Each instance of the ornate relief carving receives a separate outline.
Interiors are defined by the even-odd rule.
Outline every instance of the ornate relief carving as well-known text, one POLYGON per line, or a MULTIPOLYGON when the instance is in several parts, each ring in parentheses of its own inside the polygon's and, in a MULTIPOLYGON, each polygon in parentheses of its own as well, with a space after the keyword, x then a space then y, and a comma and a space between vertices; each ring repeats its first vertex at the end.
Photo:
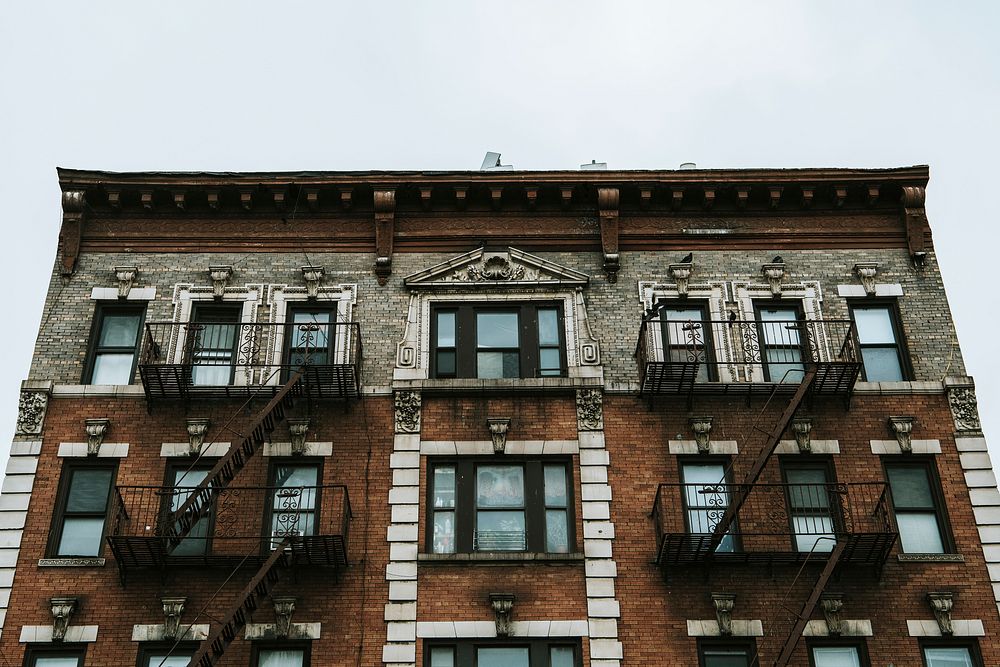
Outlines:
POLYGON ((853 268, 853 272, 857 275, 867 295, 873 297, 876 293, 876 280, 878 269, 878 264, 874 262, 866 262, 862 263, 856 263, 853 268))
POLYGON ((286 420, 288 424, 290 436, 291 450, 292 455, 303 455, 306 451, 306 439, 310 424, 310 418, 290 418, 286 420))
POLYGON ((512 620, 512 612, 515 600, 515 594, 499 593, 492 593, 490 596, 490 604, 495 616, 495 627, 497 637, 506 637, 510 635, 512 620))
POLYGON ((576 319, 578 324, 579 352, 579 363, 585 366, 600 365, 600 350, 599 343, 591 330, 589 317, 583 295, 582 288, 577 288, 575 293, 576 319))
POLYGON ((698 416, 689 418, 689 423, 694 435, 695 440, 699 454, 707 454, 710 450, 710 434, 713 420, 713 416, 698 416))
POLYGON ((307 266, 302 266, 301 271, 306 284, 307 296, 308 299, 317 299, 320 285, 325 274, 325 270, 323 267, 307 266))
POLYGON ((507 435, 511 420, 510 418, 488 418, 487 423, 495 454, 503 454, 505 450, 507 435))
POLYGON ((204 440, 211 422, 209 418, 192 418, 186 420, 186 428, 188 436, 189 448, 189 455, 194 456, 200 454, 204 440))
POLYGON ((668 265, 667 271, 669 276, 675 281, 678 296, 683 298, 688 296, 689 281, 693 270, 693 263, 689 262, 677 263, 668 265))
POLYGON ((820 602, 822 611, 827 624, 829 634, 833 636, 838 636, 842 634, 843 630, 843 621, 840 614, 843 606, 843 595, 839 593, 822 593, 820 602))
POLYGON ((213 287, 213 295, 215 299, 222 299, 227 285, 233 274, 233 266, 209 266, 208 271, 213 287))
POLYGON ((927 600, 931 610, 935 617, 942 635, 949 636, 953 634, 953 626, 951 614, 953 606, 953 592, 929 592, 927 595, 927 600))
POLYGON ((981 424, 978 411, 977 400, 974 387, 948 387, 948 399, 955 425, 956 431, 973 431, 977 432, 981 430, 981 424))
POLYGON ((70 618, 77 609, 78 603, 78 598, 74 597, 67 597, 65 598, 50 598, 50 606, 53 619, 53 624, 52 641, 57 642, 64 641, 70 618))
POLYGON ((900 447, 901 453, 912 453, 912 431, 915 419, 911 416, 890 416, 888 419, 889 430, 893 433, 900 447))
POLYGON ((394 394, 395 410, 395 432, 400 433, 416 433, 420 431, 421 419, 421 393, 416 391, 399 391, 394 394))
POLYGON ((785 275, 785 264, 781 262, 763 264, 761 270, 761 275, 767 280, 772 296, 776 297, 780 297, 782 293, 782 281, 785 275))
POLYGON ((44 392, 22 392, 20 396, 16 430, 16 435, 37 435, 41 433, 48 401, 48 394, 44 392))
POLYGON ((712 593, 711 596, 721 636, 732 636, 732 614, 735 604, 735 594, 721 593, 712 593))
POLYGON ((808 417, 795 417, 792 421, 791 427, 799 452, 804 454, 811 453, 811 440, 812 418, 808 417))
POLYGON ((113 269, 118 285, 118 299, 127 299, 139 270, 134 266, 118 266, 113 269))
POLYGON ((280 638, 288 638, 291 628, 291 620, 295 607, 296 597, 273 597, 272 602, 275 613, 275 635, 280 638))
POLYGON ((603 396, 601 390, 595 389, 584 389, 576 392, 577 417, 578 421, 578 430, 583 431, 603 430, 603 396))
POLYGON ((186 600, 185 596, 177 598, 161 598, 164 616, 164 639, 176 640, 180 633, 180 626, 181 616, 185 608, 186 600))
POLYGON ((110 425, 110 419, 106 418, 85 419, 85 430, 87 438, 87 456, 97 456, 101 445, 106 435, 110 425))
POLYGON ((523 266, 516 266, 511 264, 507 258, 499 255, 494 255, 485 260, 481 266, 468 266, 467 271, 470 280, 477 281, 504 281, 521 280, 525 274, 525 270, 523 266))

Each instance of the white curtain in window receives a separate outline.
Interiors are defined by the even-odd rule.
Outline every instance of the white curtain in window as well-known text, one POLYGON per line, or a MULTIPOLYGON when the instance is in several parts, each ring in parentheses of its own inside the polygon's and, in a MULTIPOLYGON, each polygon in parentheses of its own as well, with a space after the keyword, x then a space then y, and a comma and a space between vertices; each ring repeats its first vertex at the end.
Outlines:
POLYGON ((856 647, 817 647, 813 649, 814 667, 861 667, 860 661, 856 647))
POLYGON ((260 651, 258 661, 258 667, 302 667, 304 663, 304 651, 293 649, 288 650, 274 649, 266 649, 260 651))

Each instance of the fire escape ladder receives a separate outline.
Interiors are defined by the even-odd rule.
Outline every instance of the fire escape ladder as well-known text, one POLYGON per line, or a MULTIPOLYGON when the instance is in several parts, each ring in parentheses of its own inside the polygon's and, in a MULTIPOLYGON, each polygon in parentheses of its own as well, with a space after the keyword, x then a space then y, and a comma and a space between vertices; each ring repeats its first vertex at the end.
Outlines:
POLYGON ((789 634, 786 638, 779 656, 774 663, 774 667, 786 667, 789 662, 801 636, 826 586, 847 546, 845 541, 839 539, 830 554, 825 566, 815 584, 809 596, 803 606, 789 634))
POLYGON ((291 404, 291 393, 303 376, 303 369, 298 369, 275 394, 268 404, 259 412, 249 426, 248 433, 239 446, 231 449, 212 469, 205 478, 190 494, 172 515, 162 528, 168 553, 181 543, 198 521, 208 514, 216 494, 228 485, 269 437, 276 426, 285 416, 285 407, 291 404))
POLYGON ((193 667, 212 667, 217 664, 228 646, 245 626, 250 615, 259 608, 273 586, 279 578, 279 567, 285 559, 285 550, 291 539, 287 537, 275 546, 270 556, 239 595, 235 604, 222 620, 220 626, 206 639, 201 643, 198 650, 189 663, 193 667))
POLYGON ((816 378, 817 372, 815 365, 807 369, 801 382, 772 429, 766 433, 767 439, 756 460, 741 484, 736 487, 725 513, 715 528, 711 539, 707 547, 709 555, 714 553, 732 526, 763 470, 779 443, 782 435, 789 425, 800 405, 807 395, 816 378))

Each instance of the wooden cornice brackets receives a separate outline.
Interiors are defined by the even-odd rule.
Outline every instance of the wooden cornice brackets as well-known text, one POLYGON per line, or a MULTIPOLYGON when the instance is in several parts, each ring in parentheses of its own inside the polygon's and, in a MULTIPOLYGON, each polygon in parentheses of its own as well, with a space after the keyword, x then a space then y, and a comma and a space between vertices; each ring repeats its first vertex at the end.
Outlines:
POLYGON ((927 255, 925 247, 925 231, 929 228, 925 208, 925 188, 920 186, 903 186, 901 198, 904 228, 906 233, 908 249, 911 257, 917 267, 922 267, 927 255))
POLYGON ((374 192, 374 215, 376 240, 375 245, 375 258, 374 271, 379 285, 383 286, 387 284, 391 271, 393 244, 395 208, 395 190, 376 190, 374 192))
POLYGON ((616 187, 598 188, 598 203, 601 234, 602 250, 604 261, 603 268, 610 283, 615 283, 617 279, 617 274, 620 269, 619 240, 619 189, 616 187))
POLYGON ((81 190, 63 191, 62 196, 63 222, 60 236, 61 248, 60 260, 61 264, 61 275, 70 276, 74 273, 79 255, 85 206, 84 192, 81 190))

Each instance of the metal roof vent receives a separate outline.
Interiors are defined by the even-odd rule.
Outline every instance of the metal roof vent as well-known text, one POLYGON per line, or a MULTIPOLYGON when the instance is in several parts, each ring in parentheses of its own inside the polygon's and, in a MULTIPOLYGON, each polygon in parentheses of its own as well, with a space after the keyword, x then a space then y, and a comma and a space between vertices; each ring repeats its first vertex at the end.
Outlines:
POLYGON ((580 170, 607 170, 607 162, 601 162, 599 163, 592 159, 591 163, 580 164, 580 170))
POLYGON ((696 163, 692 162, 684 162, 679 165, 679 170, 693 170, 697 168, 696 163))
POLYGON ((480 168, 481 171, 506 171, 513 170, 513 165, 502 165, 500 161, 501 154, 497 152, 487 152, 484 158, 480 168))

